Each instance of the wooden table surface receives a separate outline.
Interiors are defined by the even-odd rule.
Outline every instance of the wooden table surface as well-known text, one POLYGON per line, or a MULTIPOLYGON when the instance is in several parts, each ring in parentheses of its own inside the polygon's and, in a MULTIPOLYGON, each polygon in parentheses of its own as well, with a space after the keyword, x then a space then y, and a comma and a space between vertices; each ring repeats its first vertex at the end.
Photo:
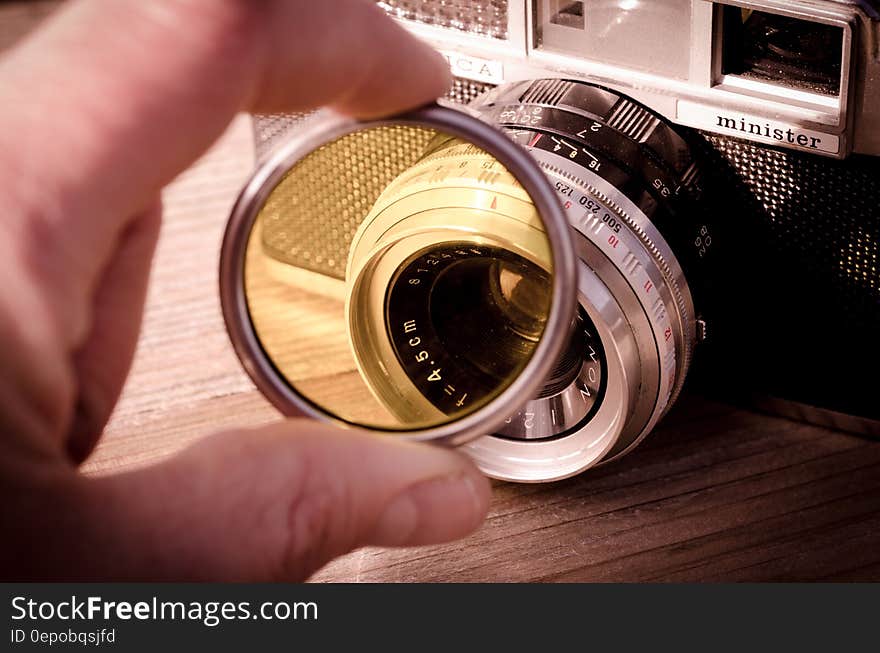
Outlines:
MULTIPOLYGON (((313 577, 317 581, 643 581, 880 580, 880 443, 759 414, 686 395, 643 446, 621 461, 566 481, 547 485, 496 484, 489 518, 476 534, 458 543, 414 549, 363 549, 336 560, 313 577)), ((279 417, 244 374, 227 340, 219 308, 216 270, 221 237, 230 204, 253 162, 249 119, 241 116, 212 151, 174 182, 165 192, 165 220, 155 264, 140 344, 127 386, 100 446, 84 468, 88 474, 107 474, 160 460, 216 429, 270 422, 279 417)), ((43 14, 37 9, 1 7, 0 25, 25 24, 43 14)))

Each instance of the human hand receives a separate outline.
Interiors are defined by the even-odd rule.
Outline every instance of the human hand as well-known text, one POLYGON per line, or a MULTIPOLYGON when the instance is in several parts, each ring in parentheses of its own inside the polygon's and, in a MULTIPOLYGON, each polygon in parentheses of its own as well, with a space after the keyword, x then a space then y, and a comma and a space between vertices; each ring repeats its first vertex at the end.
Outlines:
POLYGON ((128 473, 89 480, 75 469, 93 449, 121 391, 137 341, 150 264, 160 225, 159 191, 213 142, 238 111, 297 111, 328 104, 361 118, 391 113, 427 102, 444 92, 450 76, 441 57, 414 39, 367 0, 250 2, 245 0, 86 0, 70 4, 0 61, 0 344, 0 476, 3 544, 0 565, 4 579, 301 580, 332 558, 360 545, 413 545, 451 540, 476 529, 488 508, 489 486, 470 461, 454 451, 292 420, 261 428, 213 435, 163 464, 128 473))

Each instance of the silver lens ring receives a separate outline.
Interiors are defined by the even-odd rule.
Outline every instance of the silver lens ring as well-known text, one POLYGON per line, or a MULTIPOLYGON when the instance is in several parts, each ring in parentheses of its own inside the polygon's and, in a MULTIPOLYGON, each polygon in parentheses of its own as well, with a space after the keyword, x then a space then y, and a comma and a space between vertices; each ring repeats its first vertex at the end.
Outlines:
POLYGON ((604 89, 565 80, 540 80, 499 87, 474 103, 475 108, 498 123, 536 158, 554 187, 576 234, 576 248, 580 261, 579 282, 591 281, 580 289, 581 306, 588 311, 599 302, 605 307, 596 320, 613 319, 613 328, 595 323, 608 357, 608 377, 623 378, 634 386, 609 393, 602 402, 627 399, 615 408, 623 412, 610 421, 604 404, 594 418, 559 438, 511 440, 508 429, 504 437, 490 436, 467 445, 486 472, 512 480, 545 480, 571 475, 626 454, 650 432, 676 399, 686 378, 696 340, 696 316, 690 288, 677 254, 654 219, 668 225, 697 186, 698 172, 685 143, 660 119, 632 101, 604 89), (507 462, 492 466, 492 455, 507 462), (608 310, 608 296, 617 309, 608 310))
MULTIPOLYGON (((578 267, 579 302, 595 326, 606 352, 606 385, 604 399, 589 423, 589 428, 580 429, 564 437, 535 441, 529 441, 491 436, 480 438, 464 445, 463 449, 472 457, 481 470, 493 478, 521 482, 543 482, 563 479, 577 474, 597 464, 614 446, 625 427, 637 398, 640 374, 636 342, 629 323, 617 301, 594 271, 583 265, 578 267)), ((523 410, 529 410, 528 404, 523 410)))
POLYGON ((673 275, 658 252, 660 248, 671 251, 664 239, 642 213, 640 221, 646 223, 645 229, 635 230, 636 220, 630 217, 639 210, 621 193, 588 171, 576 171, 566 162, 555 162, 555 167, 545 164, 546 153, 533 152, 552 181, 562 179, 570 183, 572 204, 567 210, 570 222, 576 231, 604 255, 604 261, 581 254, 581 265, 591 267, 601 272, 603 282, 610 288, 616 288, 616 297, 627 291, 635 296, 639 308, 637 312, 627 311, 627 317, 636 338, 645 339, 645 331, 636 328, 637 316, 641 313, 648 317, 649 337, 653 345, 651 355, 639 357, 644 377, 659 377, 657 394, 642 398, 653 405, 648 421, 631 423, 626 432, 622 432, 609 460, 630 450, 651 430, 674 402, 685 380, 695 340, 695 316, 688 286, 678 264, 672 259, 679 273, 673 275), (603 210, 629 227, 615 231, 603 217, 603 210), (589 198, 599 203, 601 211, 583 210, 580 198, 589 198), (626 284, 625 292, 620 281, 626 284))

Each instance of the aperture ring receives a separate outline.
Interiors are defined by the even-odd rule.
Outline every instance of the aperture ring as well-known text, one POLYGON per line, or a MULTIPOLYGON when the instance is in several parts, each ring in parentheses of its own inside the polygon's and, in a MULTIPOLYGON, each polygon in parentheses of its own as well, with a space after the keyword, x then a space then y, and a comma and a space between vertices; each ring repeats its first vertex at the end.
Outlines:
MULTIPOLYGON (((688 144, 674 128, 642 105, 613 91, 595 85, 563 79, 542 79, 499 87, 476 100, 472 106, 485 112, 496 111, 500 114, 499 105, 521 106, 521 113, 516 121, 519 126, 535 126, 535 123, 522 123, 531 108, 538 107, 557 110, 590 122, 597 122, 620 136, 620 140, 626 140, 638 146, 640 158, 650 160, 675 180, 671 187, 696 198, 700 194, 699 171, 688 144)), ((580 130, 569 130, 573 136, 580 130)))
POLYGON ((674 386, 670 390, 669 406, 673 403, 679 394, 691 362, 695 340, 695 326, 693 308, 686 298, 685 293, 689 293, 687 288, 682 288, 665 257, 660 252, 652 239, 640 225, 612 198, 585 179, 539 159, 542 168, 549 173, 569 181, 583 192, 596 198, 602 205, 606 207, 627 226, 653 261, 670 292, 675 309, 676 321, 680 328, 680 339, 676 338, 680 352, 676 366, 674 386))
MULTIPOLYGON (((528 126, 516 121, 514 113, 515 105, 504 105, 496 116, 499 125, 508 129, 538 129, 556 139, 557 146, 570 158, 583 154, 589 157, 597 154, 606 158, 616 166, 642 182, 645 188, 654 198, 658 204, 663 205, 674 215, 683 211, 682 204, 690 200, 682 184, 668 168, 636 142, 593 119, 587 119, 571 111, 544 107, 535 107, 541 112, 532 116, 539 119, 528 126)), ((521 105, 518 109, 528 112, 530 105, 521 105)))

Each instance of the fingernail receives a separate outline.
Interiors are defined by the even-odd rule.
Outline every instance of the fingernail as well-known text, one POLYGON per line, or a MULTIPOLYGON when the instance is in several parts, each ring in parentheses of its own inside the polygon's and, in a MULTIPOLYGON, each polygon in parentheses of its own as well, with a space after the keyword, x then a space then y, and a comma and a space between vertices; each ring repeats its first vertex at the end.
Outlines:
POLYGON ((393 499, 382 514, 370 539, 371 543, 383 546, 402 546, 444 542, 470 533, 481 523, 487 509, 490 490, 487 480, 466 474, 420 482, 411 486, 393 499))

